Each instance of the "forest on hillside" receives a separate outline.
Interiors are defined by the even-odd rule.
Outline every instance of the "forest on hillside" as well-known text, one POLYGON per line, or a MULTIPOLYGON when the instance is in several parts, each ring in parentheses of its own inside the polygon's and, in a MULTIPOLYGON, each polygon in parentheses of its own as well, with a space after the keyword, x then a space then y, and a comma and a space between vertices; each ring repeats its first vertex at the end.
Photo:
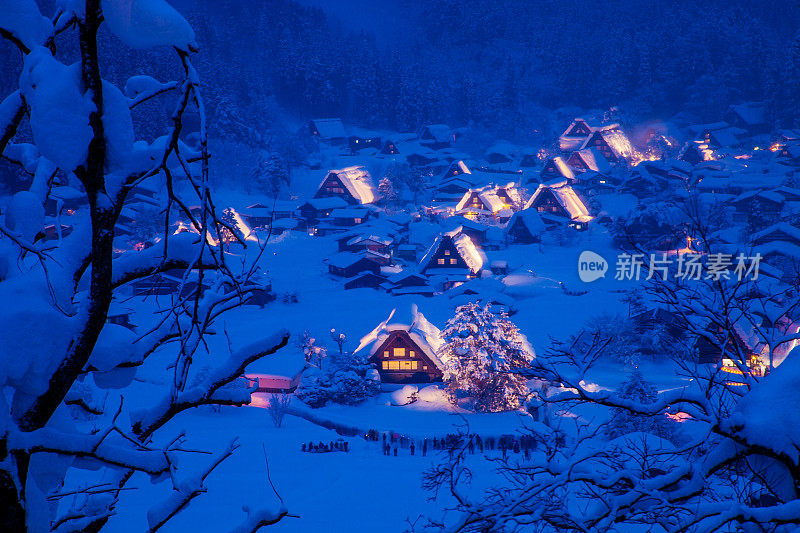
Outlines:
MULTIPOLYGON (((252 3, 233 0, 202 2, 174 1, 193 25, 203 52, 199 68, 206 87, 207 104, 216 133, 251 144, 261 144, 264 131, 316 116, 336 116, 366 127, 413 131, 421 122, 445 122, 455 126, 474 123, 502 135, 521 137, 536 131, 548 136, 546 117, 551 110, 570 105, 585 109, 619 106, 635 120, 668 119, 680 111, 699 121, 717 121, 729 104, 750 100, 768 100, 774 125, 793 127, 800 110, 800 8, 795 1, 711 0, 704 2, 658 0, 644 3, 635 1, 543 0, 533 3, 504 0, 438 0, 423 3, 402 0, 389 12, 409 28, 407 37, 390 46, 377 44, 375 36, 326 15, 324 11, 286 0, 252 3)), ((109 78, 119 80, 143 70, 144 53, 122 48, 126 60, 104 67, 109 78)), ((156 69, 166 80, 177 66, 165 52, 156 69)), ((18 63, 18 53, 6 44, 0 50, 0 63, 18 63)), ((100 42, 110 46, 115 37, 103 33, 100 42)), ((154 108, 154 120, 165 110, 154 108)), ((16 80, 3 79, 2 86, 13 84, 16 80)))

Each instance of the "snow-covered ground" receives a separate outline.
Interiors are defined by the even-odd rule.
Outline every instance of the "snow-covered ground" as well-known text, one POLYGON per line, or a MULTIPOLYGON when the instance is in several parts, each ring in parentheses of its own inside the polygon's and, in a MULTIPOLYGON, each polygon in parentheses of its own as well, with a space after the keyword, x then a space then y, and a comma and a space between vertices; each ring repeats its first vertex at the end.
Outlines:
MULTIPOLYGON (((241 448, 209 477, 209 492, 202 495, 167 526, 166 532, 195 528, 202 518, 202 530, 219 531, 233 527, 245 515, 242 509, 275 505, 277 498, 266 479, 265 452, 270 466, 270 478, 292 514, 300 516, 284 520, 273 529, 280 531, 343 531, 370 530, 400 531, 419 515, 437 516, 449 503, 445 493, 432 503, 421 486, 423 473, 436 459, 432 449, 425 458, 401 448, 397 457, 383 455, 380 443, 365 441, 362 434, 345 438, 302 417, 350 428, 400 434, 415 439, 439 437, 464 430, 486 436, 514 435, 536 423, 525 413, 475 414, 458 409, 445 402, 418 402, 405 406, 392 406, 387 392, 354 407, 331 404, 314 411, 294 398, 292 415, 287 415, 281 428, 274 427, 260 395, 249 408, 196 409, 179 417, 163 433, 172 434, 181 427, 190 428, 186 449, 217 450, 236 438, 241 448), (310 441, 328 443, 341 438, 348 441, 350 452, 302 453, 301 445, 310 441), (214 484, 215 479, 232 481, 214 484)), ((270 240, 260 264, 269 275, 279 299, 263 307, 246 306, 230 313, 215 328, 217 334, 209 337, 209 357, 219 357, 256 335, 284 326, 294 338, 284 350, 297 351, 296 340, 306 329, 324 342, 332 328, 347 335, 346 350, 351 349, 395 308, 399 317, 405 317, 414 303, 432 323, 442 326, 459 301, 443 294, 430 298, 391 295, 370 289, 342 290, 341 281, 330 277, 323 259, 337 250, 333 237, 312 237, 300 232, 290 232, 270 240), (286 303, 280 295, 290 292, 297 294, 297 303, 286 303)), ((627 305, 621 302, 618 290, 632 285, 606 278, 591 285, 582 284, 577 275, 577 257, 586 248, 601 254, 612 264, 615 253, 606 232, 598 226, 569 244, 517 245, 487 254, 489 260, 502 258, 508 262, 510 275, 500 277, 515 301, 514 320, 537 353, 544 353, 552 339, 564 339, 579 329, 587 319, 602 313, 627 313, 627 305), (571 290, 589 291, 579 296, 569 295, 558 284, 563 283, 571 290)), ((147 506, 154 496, 143 489, 140 495, 129 496, 109 525, 116 531, 145 528, 147 506)), ((683 384, 668 362, 644 362, 641 370, 663 390, 683 384)), ((590 379, 613 389, 628 377, 629 369, 615 362, 597 368, 590 379)), ((138 395, 157 391, 171 373, 141 377, 138 395)), ((125 303, 137 309, 137 317, 147 317, 159 300, 132 298, 125 303)), ((480 476, 491 476, 495 465, 477 456, 472 460, 480 476)), ((597 408, 564 415, 604 419, 607 413, 597 408)), ((181 453, 180 465, 207 460, 205 453, 181 453)), ((147 486, 150 480, 137 474, 133 486, 147 486)), ((169 491, 167 482, 157 490, 169 491)))

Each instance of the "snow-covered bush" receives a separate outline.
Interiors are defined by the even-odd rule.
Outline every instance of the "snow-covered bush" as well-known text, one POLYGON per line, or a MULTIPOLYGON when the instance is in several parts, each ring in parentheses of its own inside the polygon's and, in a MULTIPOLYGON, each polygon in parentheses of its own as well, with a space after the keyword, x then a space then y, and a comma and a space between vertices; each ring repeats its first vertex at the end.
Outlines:
POLYGON ((390 396, 391 405, 402 406, 415 402, 418 398, 418 393, 419 389, 414 385, 406 385, 401 388, 393 392, 390 396))
POLYGON ((287 412, 288 407, 291 401, 291 396, 287 394, 272 394, 269 399, 267 409, 275 427, 280 428, 284 417, 287 412))
POLYGON ((441 335, 445 342, 438 354, 445 364, 444 378, 451 401, 456 404, 462 398, 469 398, 478 412, 494 412, 519 408, 527 397, 527 378, 518 372, 525 372, 533 357, 532 351, 518 329, 504 313, 494 314, 489 304, 482 306, 476 303, 470 303, 457 307, 453 317, 447 321, 441 335))
POLYGON ((359 356, 345 352, 341 355, 334 355, 327 358, 321 367, 312 368, 306 371, 296 393, 298 398, 313 408, 319 408, 330 402, 348 405, 355 405, 370 397, 376 396, 380 391, 380 382, 375 380, 372 365, 359 356))

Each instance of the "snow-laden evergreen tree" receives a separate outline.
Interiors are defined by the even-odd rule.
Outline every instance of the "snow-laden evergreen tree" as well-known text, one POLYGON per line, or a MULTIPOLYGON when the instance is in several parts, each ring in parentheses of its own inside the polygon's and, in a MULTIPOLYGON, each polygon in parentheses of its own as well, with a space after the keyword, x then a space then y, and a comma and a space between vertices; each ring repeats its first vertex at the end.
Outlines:
POLYGON ((378 190, 383 200, 384 204, 384 208, 388 208, 389 203, 394 200, 397 196, 393 182, 389 176, 384 176, 380 181, 378 186, 378 190))
POLYGON ((261 153, 256 165, 251 172, 251 179, 256 188, 276 198, 282 186, 289 183, 289 177, 286 163, 281 155, 276 152, 261 153))
MULTIPOLYGON (((611 439, 624 435, 636 432, 649 433, 668 440, 673 437, 673 423, 664 415, 660 416, 647 416, 622 408, 615 408, 611 419, 605 429, 606 436, 611 439)), ((645 380, 640 370, 636 368, 630 374, 628 379, 622 384, 617 392, 619 398, 636 402, 640 404, 647 405, 655 403, 658 397, 658 390, 652 384, 645 380)))
POLYGON ((533 355, 515 324, 510 321, 505 313, 494 314, 489 304, 469 303, 457 308, 453 317, 447 321, 442 333, 445 343, 438 354, 445 364, 444 378, 450 398, 455 403, 466 396, 471 399, 476 410, 482 412, 495 412, 519 408, 528 395, 527 380, 517 372, 528 367, 533 355))

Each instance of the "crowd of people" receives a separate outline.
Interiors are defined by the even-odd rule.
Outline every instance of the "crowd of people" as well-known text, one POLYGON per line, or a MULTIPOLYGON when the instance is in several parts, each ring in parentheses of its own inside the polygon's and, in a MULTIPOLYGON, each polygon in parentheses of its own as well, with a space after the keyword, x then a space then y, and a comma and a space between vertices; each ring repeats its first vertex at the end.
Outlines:
POLYGON ((308 443, 302 443, 301 448, 302 452, 320 453, 340 451, 347 453, 349 450, 349 442, 342 440, 338 440, 327 443, 322 443, 324 442, 315 443, 311 441, 308 443))
MULTIPOLYGON (((419 438, 414 438, 394 432, 383 432, 372 429, 363 435, 366 441, 380 443, 383 455, 390 456, 398 456, 402 451, 412 456, 417 455, 426 456, 430 452, 445 451, 452 454, 457 450, 465 449, 469 454, 495 452, 500 452, 505 460, 510 454, 521 454, 527 460, 531 458, 531 453, 539 447, 539 441, 535 435, 518 435, 482 436, 478 434, 448 434, 443 437, 419 438)), ((346 453, 350 451, 349 443, 342 439, 328 443, 316 442, 301 443, 301 451, 305 452, 318 453, 342 451, 346 453)), ((555 444, 563 446, 565 436, 561 433, 556 433, 555 444)))
POLYGON ((484 436, 477 434, 449 434, 440 438, 413 438, 393 432, 380 432, 371 429, 364 437, 369 441, 381 442, 382 454, 389 456, 398 456, 400 450, 408 450, 409 454, 427 456, 429 451, 446 451, 452 454, 455 450, 465 447, 469 454, 499 451, 505 460, 510 453, 522 454, 526 459, 530 459, 531 453, 537 449, 539 443, 536 437, 532 435, 520 435, 484 436))

